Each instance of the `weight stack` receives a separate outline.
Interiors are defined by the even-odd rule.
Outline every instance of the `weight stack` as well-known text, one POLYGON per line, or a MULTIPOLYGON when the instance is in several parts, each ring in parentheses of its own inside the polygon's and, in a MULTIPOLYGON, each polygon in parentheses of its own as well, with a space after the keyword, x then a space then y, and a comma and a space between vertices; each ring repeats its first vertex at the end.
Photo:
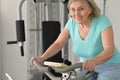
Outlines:
MULTIPOLYGON (((43 52, 45 52, 48 48, 57 38, 60 33, 60 22, 56 21, 43 21, 42 24, 42 37, 43 45, 42 43, 43 47, 43 52)), ((59 62, 63 62, 62 55, 62 51, 59 51, 56 55, 46 60, 47 61, 59 62)), ((63 76, 59 73, 57 73, 53 71, 50 71, 56 76, 60 76, 58 77, 63 76)), ((46 80, 51 80, 49 78, 45 76, 46 80)))

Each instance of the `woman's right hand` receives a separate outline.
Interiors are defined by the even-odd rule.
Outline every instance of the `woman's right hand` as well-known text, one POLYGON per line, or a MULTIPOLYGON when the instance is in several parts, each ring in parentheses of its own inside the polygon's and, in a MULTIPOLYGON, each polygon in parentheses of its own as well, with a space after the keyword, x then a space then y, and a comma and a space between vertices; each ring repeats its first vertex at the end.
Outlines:
POLYGON ((42 56, 37 57, 39 56, 33 56, 32 58, 31 56, 30 63, 34 68, 35 66, 33 62, 35 60, 36 60, 40 63, 42 63, 44 60, 42 56))

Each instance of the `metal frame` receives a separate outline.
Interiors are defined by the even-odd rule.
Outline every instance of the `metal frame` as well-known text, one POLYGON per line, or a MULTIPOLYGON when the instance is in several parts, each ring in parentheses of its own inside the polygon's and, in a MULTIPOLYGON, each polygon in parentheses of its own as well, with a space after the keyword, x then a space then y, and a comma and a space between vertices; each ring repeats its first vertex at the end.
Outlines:
MULTIPOLYGON (((44 21, 60 21, 62 27, 63 26, 64 26, 67 21, 68 13, 66 12, 67 7, 64 7, 68 5, 66 4, 65 4, 60 0, 36 0, 36 2, 33 2, 28 0, 27 2, 31 4, 29 5, 28 3, 28 11, 29 9, 28 14, 29 12, 28 17, 28 21, 27 21, 29 26, 28 29, 28 34, 29 32, 28 37, 29 41, 27 41, 28 43, 28 50, 30 50, 29 52, 30 54, 28 56, 28 60, 29 60, 31 56, 36 56, 40 55, 38 56, 42 55, 43 51, 42 48, 43 50, 42 45, 42 29, 41 22, 44 21), (56 7, 53 9, 52 9, 55 5, 56 7), (52 3, 52 8, 51 6, 52 3), (54 12, 54 16, 53 14, 54 12), (56 17, 57 16, 59 17, 56 17)), ((39 71, 34 71, 28 63, 28 78, 32 78, 33 80, 34 76, 38 76, 35 74, 39 74, 39 76, 42 76, 42 72, 41 74, 39 73, 37 72, 39 71), (32 73, 33 77, 30 76, 32 73)), ((64 55, 65 57, 64 53, 67 55, 68 55, 68 50, 66 50, 66 47, 63 51, 63 53, 64 51, 63 55, 62 55, 64 59, 64 55)), ((67 59, 68 56, 66 56, 65 60, 66 59, 67 59)), ((40 78, 38 79, 40 80, 44 80, 40 78)), ((36 79, 37 80, 38 78, 36 79)))
POLYGON ((103 7, 103 15, 107 14, 106 13, 106 4, 107 0, 104 0, 103 7))

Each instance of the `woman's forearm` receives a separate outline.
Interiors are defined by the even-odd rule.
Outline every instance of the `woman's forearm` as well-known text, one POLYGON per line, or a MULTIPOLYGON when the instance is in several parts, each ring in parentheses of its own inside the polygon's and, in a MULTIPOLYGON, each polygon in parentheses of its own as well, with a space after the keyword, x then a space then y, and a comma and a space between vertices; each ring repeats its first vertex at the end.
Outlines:
POLYGON ((60 43, 55 43, 55 41, 43 54, 41 57, 43 57, 44 61, 45 60, 55 55, 56 53, 57 55, 57 51, 58 52, 62 49, 62 45, 58 44, 60 43))
POLYGON ((95 57, 93 58, 94 60, 97 64, 97 65, 102 64, 108 61, 114 54, 114 49, 107 49, 105 50, 95 57))
POLYGON ((56 40, 44 53, 41 57, 43 57, 44 61, 45 60, 53 56, 59 52, 68 40, 69 38, 69 33, 67 29, 65 28, 64 28, 56 40))

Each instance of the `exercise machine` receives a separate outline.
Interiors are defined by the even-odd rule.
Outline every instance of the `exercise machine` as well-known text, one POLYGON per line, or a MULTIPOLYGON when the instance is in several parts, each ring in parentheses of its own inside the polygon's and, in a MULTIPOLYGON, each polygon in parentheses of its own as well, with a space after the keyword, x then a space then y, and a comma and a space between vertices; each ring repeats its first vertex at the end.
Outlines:
POLYGON ((34 61, 33 60, 34 64, 36 67, 40 72, 44 72, 51 80, 86 80, 91 77, 94 73, 94 71, 92 71, 79 78, 76 77, 76 74, 75 69, 82 67, 82 63, 77 63, 70 66, 68 66, 62 63, 50 62, 45 62, 40 64, 40 63, 35 60, 34 61), (56 77, 53 73, 52 75, 51 70, 54 70, 55 72, 62 73, 62 76, 60 77, 56 77))
MULTIPOLYGON (((30 33, 29 37, 29 41, 30 45, 29 44, 30 50, 30 54, 28 59, 30 59, 31 56, 35 56, 42 55, 43 52, 55 41, 58 36, 60 32, 62 27, 60 26, 64 26, 68 18, 68 14, 66 5, 68 0, 33 0, 35 1, 34 3, 32 2, 28 3, 31 5, 28 5, 28 11, 29 9, 28 14, 29 12, 28 17, 29 22, 28 20, 29 27, 28 32, 30 33)), ((48 59, 47 60, 47 61, 62 62, 67 62, 68 56, 67 56, 68 54, 67 49, 62 50, 57 53, 58 54, 48 59)), ((50 80, 45 74, 38 72, 34 72, 30 66, 30 71, 28 74, 32 75, 32 78, 30 75, 30 79, 41 80, 50 80), (44 79, 42 78, 43 76, 44 78, 44 79)), ((61 76, 61 74, 54 73, 54 70, 53 73, 59 75, 57 76, 61 76)), ((30 65, 28 63, 28 68, 30 65)))
POLYGON ((18 44, 20 48, 21 54, 21 56, 24 56, 24 47, 23 47, 25 40, 25 27, 24 20, 22 18, 22 6, 25 0, 19 0, 18 4, 17 5, 17 14, 16 27, 16 33, 17 37, 16 35, 17 39, 16 41, 8 41, 7 44, 18 44))

